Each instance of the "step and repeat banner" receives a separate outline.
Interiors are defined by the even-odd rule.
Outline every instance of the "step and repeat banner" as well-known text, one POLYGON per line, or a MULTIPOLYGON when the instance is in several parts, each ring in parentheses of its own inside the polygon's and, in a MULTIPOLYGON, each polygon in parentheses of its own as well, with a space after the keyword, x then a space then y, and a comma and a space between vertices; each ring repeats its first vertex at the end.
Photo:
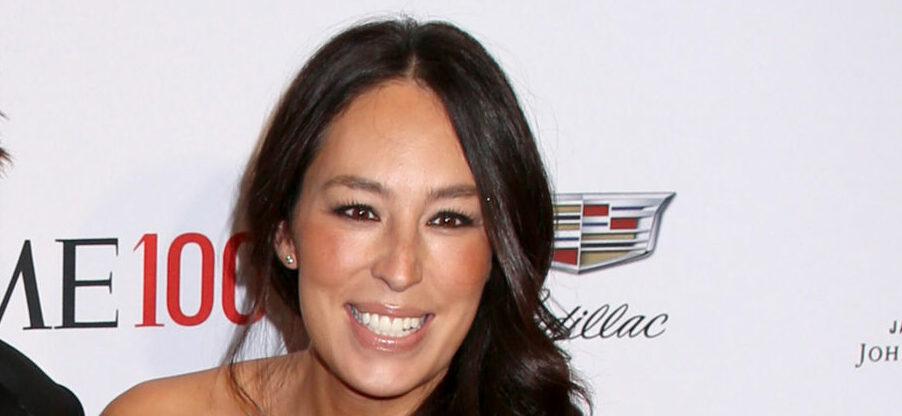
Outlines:
POLYGON ((902 214, 902 5, 890 2, 715 2, 596 2, 590 5, 541 2, 456 3, 275 1, 259 3, 185 2, 4 2, 0 6, 0 141, 14 159, 0 179, 0 338, 18 348, 80 397, 88 414, 97 414, 114 396, 143 380, 217 366, 234 331, 245 322, 242 289, 230 284, 236 241, 230 227, 239 178, 282 89, 317 46, 342 29, 365 18, 401 15, 451 21, 480 39, 507 71, 528 114, 557 192, 555 264, 547 282, 546 302, 573 332, 562 344, 592 392, 597 415, 703 414, 898 415, 902 335, 902 214))

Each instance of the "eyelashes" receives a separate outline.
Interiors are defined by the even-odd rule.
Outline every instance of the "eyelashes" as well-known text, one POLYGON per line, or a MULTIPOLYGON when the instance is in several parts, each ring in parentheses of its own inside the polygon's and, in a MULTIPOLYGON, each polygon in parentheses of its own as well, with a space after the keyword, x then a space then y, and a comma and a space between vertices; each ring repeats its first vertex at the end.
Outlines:
POLYGON ((350 203, 348 204, 344 204, 333 209, 333 213, 339 216, 355 221, 363 222, 364 221, 379 221, 379 218, 371 207, 364 204, 356 203, 350 203))
MULTIPOLYGON (((332 209, 333 214, 350 221, 361 222, 379 222, 381 219, 376 211, 371 206, 361 203, 351 202, 349 203, 341 204, 332 209)), ((473 226, 475 221, 472 217, 462 212, 451 209, 444 209, 437 213, 426 222, 428 226, 450 229, 473 226)))
POLYGON ((445 228, 453 228, 468 227, 474 225, 474 220, 469 216, 460 212, 452 210, 443 210, 436 214, 428 223, 431 226, 435 226, 445 228))

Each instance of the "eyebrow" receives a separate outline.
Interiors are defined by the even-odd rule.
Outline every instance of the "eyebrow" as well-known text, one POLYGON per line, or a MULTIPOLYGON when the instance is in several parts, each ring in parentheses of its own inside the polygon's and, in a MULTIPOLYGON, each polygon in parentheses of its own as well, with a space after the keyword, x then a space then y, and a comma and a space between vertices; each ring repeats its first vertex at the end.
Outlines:
MULTIPOLYGON (((342 186, 375 194, 382 196, 387 196, 392 193, 379 182, 354 175, 339 175, 328 180, 323 186, 323 190, 338 186, 342 186)), ((479 194, 475 186, 467 184, 459 184, 430 190, 428 194, 428 199, 432 200, 474 197, 479 194)))
POLYGON ((337 186, 341 186, 364 191, 381 195, 386 195, 389 193, 387 189, 377 182, 354 175, 339 175, 328 180, 323 186, 324 190, 337 186))
POLYGON ((430 190, 428 198, 431 200, 471 197, 475 197, 478 193, 476 187, 472 185, 460 185, 454 185, 447 187, 430 190))

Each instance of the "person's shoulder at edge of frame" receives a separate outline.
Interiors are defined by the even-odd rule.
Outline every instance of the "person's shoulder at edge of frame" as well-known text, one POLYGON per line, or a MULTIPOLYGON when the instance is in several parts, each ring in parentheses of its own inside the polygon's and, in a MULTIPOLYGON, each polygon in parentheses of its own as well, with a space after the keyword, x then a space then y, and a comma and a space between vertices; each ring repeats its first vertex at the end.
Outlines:
MULTIPOLYGON (((229 387, 226 367, 221 366, 196 372, 146 381, 134 386, 117 397, 101 412, 101 416, 186 415, 244 415, 229 387)), ((261 364, 276 359, 270 358, 237 363, 239 378, 248 379, 261 364)))
POLYGON ((205 399, 215 394, 217 384, 222 372, 220 368, 214 368, 193 373, 168 377, 146 381, 132 387, 117 397, 101 412, 101 416, 132 416, 165 414, 170 415, 180 415, 199 414, 200 404, 213 401, 205 399))

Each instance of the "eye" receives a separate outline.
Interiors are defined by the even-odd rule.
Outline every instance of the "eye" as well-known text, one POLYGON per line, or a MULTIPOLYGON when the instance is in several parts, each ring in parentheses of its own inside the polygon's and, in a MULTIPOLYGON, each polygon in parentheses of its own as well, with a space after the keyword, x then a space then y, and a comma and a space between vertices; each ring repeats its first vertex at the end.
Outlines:
POLYGON ((370 206, 362 204, 351 204, 347 205, 344 205, 335 209, 334 211, 337 215, 356 221, 379 221, 379 218, 370 206))
POLYGON ((444 211, 439 213, 428 222, 428 225, 446 228, 458 228, 472 225, 474 221, 469 216, 459 213, 451 211, 444 211))

